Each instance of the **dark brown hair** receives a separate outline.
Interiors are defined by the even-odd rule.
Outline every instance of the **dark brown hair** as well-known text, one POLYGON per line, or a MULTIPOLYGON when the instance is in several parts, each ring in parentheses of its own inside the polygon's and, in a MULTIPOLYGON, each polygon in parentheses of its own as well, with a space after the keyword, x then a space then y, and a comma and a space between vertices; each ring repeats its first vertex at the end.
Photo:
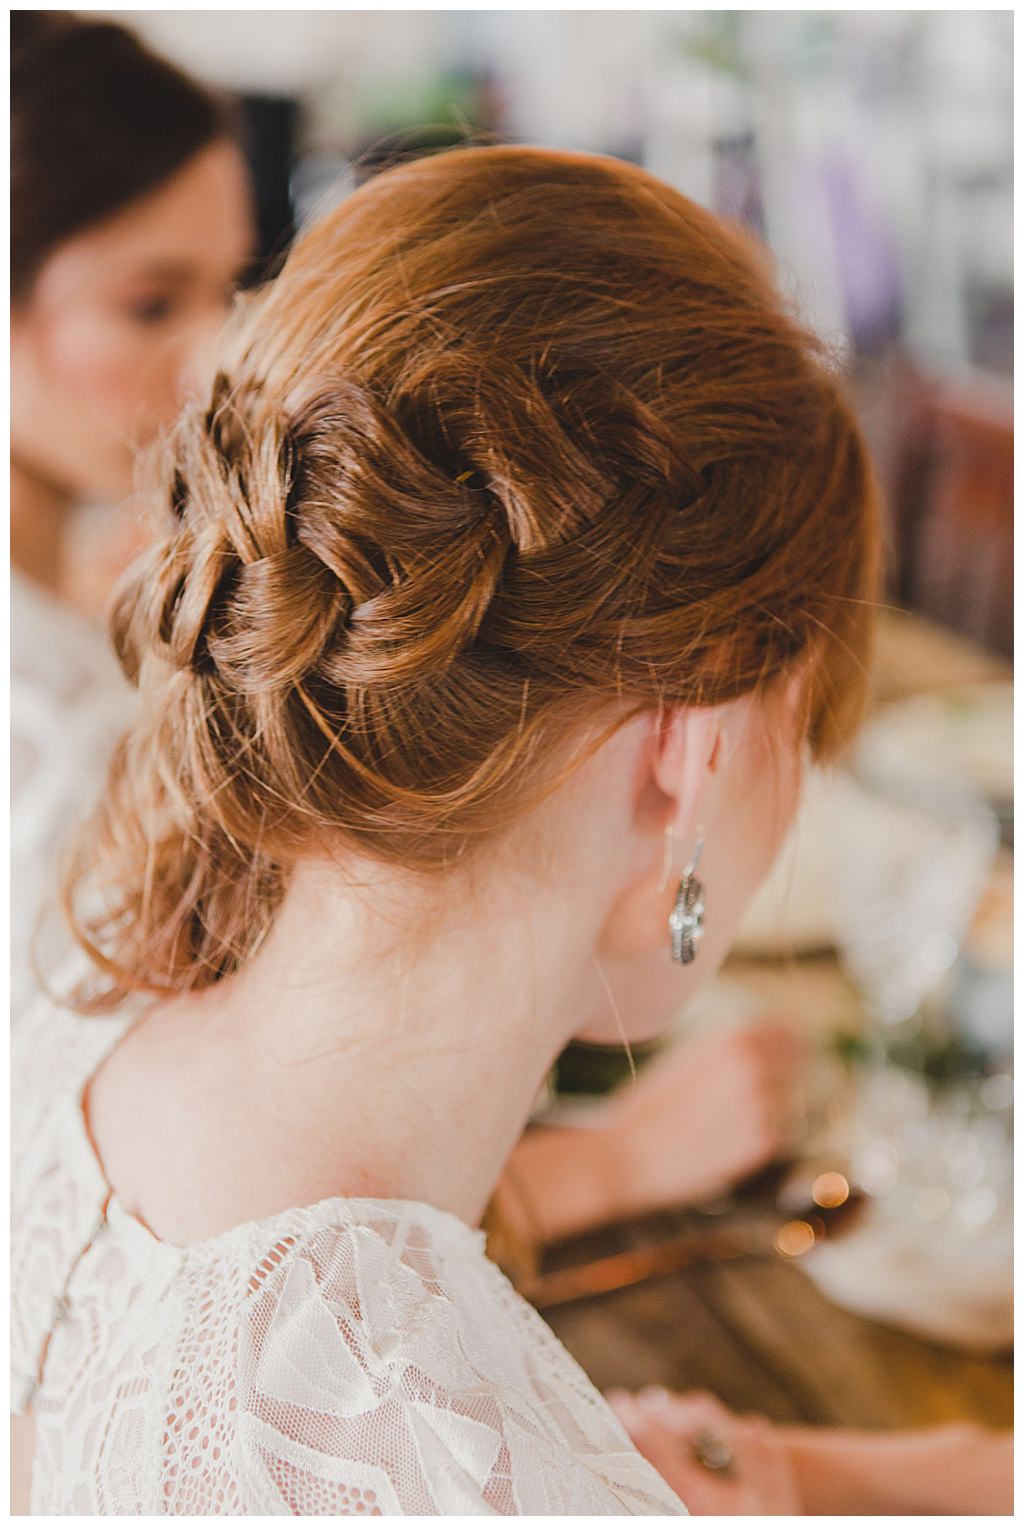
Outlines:
POLYGON ((16 301, 25 297, 49 252, 80 229, 121 209, 168 179, 206 145, 234 131, 234 116, 227 103, 151 52, 126 29, 113 23, 80 19, 71 12, 19 11, 11 15, 11 250, 12 294, 16 301))
POLYGON ((106 797, 71 876, 72 895, 91 891, 78 933, 104 973, 94 1005, 113 1005, 127 990, 201 987, 238 966, 273 919, 292 862, 341 847, 413 870, 439 870, 509 823, 552 782, 552 767, 586 720, 669 706, 716 706, 807 665, 807 737, 819 758, 834 755, 859 717, 877 571, 878 514, 874 481, 862 438, 827 355, 786 311, 748 240, 643 171, 611 159, 491 146, 456 151, 394 169, 368 184, 299 241, 277 282, 239 311, 211 398, 182 417, 168 452, 164 537, 126 585, 114 621, 122 664, 143 695, 140 720, 118 748, 106 797))

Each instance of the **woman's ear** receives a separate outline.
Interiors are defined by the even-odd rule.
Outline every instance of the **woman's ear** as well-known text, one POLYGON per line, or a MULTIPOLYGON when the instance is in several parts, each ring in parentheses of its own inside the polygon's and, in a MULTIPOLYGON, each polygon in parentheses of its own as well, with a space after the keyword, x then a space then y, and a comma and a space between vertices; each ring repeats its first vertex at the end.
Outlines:
POLYGON ((642 751, 641 780, 635 806, 634 827, 643 846, 635 875, 622 888, 603 928, 598 951, 604 958, 628 960, 647 955, 663 945, 668 960, 667 919, 677 891, 678 875, 671 864, 667 873, 666 845, 674 839, 685 856, 701 821, 709 778, 722 751, 720 738, 722 719, 720 709, 689 709, 667 710, 649 718, 650 731, 642 751))
POLYGON ((666 802, 665 827, 671 825, 680 836, 690 832, 698 821, 708 775, 716 771, 721 757, 722 725, 722 707, 710 708, 678 708, 661 712, 657 719, 653 753, 653 770, 655 781, 666 802))

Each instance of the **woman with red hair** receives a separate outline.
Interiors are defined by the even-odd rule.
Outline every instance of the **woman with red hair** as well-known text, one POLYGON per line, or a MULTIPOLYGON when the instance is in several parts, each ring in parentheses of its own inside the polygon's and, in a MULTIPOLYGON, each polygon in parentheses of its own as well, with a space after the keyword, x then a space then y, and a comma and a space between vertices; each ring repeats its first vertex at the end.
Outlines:
POLYGON ((91 1020, 41 1007, 27 1021, 15 1057, 13 1332, 17 1459, 32 1460, 32 1509, 48 1513, 680 1513, 682 1506, 555 1338, 486 1257, 479 1224, 545 1075, 566 1041, 651 1038, 715 970, 792 817, 805 759, 834 757, 859 717, 876 579, 878 507, 864 444, 828 359, 791 318, 744 240, 650 175, 610 160, 516 148, 460 150, 384 173, 300 239, 275 285, 239 307, 209 395, 184 412, 167 452, 159 539, 123 589, 113 623, 120 660, 141 701, 68 881, 69 907, 93 970, 73 998, 91 1020))

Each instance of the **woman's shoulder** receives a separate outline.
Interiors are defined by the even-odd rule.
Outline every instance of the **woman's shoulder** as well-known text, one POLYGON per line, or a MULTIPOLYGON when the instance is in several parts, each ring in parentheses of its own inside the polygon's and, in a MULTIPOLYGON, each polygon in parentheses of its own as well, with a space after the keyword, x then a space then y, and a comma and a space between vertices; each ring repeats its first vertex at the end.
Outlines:
MULTIPOLYGON (((603 1400, 542 1320, 487 1258, 483 1232, 424 1202, 335 1197, 245 1224, 180 1248, 160 1240, 113 1195, 107 1195, 100 1230, 92 1222, 107 1190, 73 1108, 60 1105, 116 1037, 124 1018, 96 1024, 41 1005, 18 1040, 24 1056, 16 1077, 29 1117, 56 1119, 29 1131, 21 1157, 18 1274, 24 1330, 16 1376, 30 1375, 62 1285, 79 1315, 65 1330, 64 1362, 74 1362, 77 1335, 102 1328, 106 1345, 87 1356, 94 1369, 113 1364, 96 1403, 147 1407, 164 1436, 157 1485, 148 1464, 136 1481, 140 1509, 158 1489, 161 1511, 172 1513, 308 1514, 682 1514, 677 1499, 633 1447, 603 1400), (61 1185, 60 1244, 45 1286, 38 1286, 37 1228, 51 1232, 61 1185)), ((53 1425, 71 1423, 57 1391, 49 1393, 53 1425)), ((110 1467, 133 1475, 139 1462, 113 1449, 110 1467)))
MULTIPOLYGON (((485 1237, 449 1214, 421 1203, 339 1198, 221 1236, 194 1259, 199 1284, 187 1302, 196 1332, 183 1331, 184 1348, 192 1346, 209 1320, 212 1275, 227 1300, 239 1478, 246 1513, 338 1514, 342 1513, 683 1514, 679 1501, 633 1447, 597 1391, 550 1331, 485 1255, 485 1237)), ((210 1439, 181 1433, 175 1475, 194 1478, 210 1439)), ((211 1376, 182 1361, 180 1380, 198 1391, 174 1396, 172 1409, 192 1414, 211 1376)))
MULTIPOLYGON (((161 1241, 107 1189, 78 1108, 81 1089, 133 1020, 128 1011, 113 1019, 83 1019, 41 1000, 17 1034, 15 1067, 17 1220, 24 1333, 21 1368, 28 1374, 43 1343, 54 1299, 65 1284, 82 1317, 64 1332, 67 1360, 78 1330, 106 1329, 109 1350, 90 1352, 92 1366, 116 1359, 119 1383, 101 1386, 102 1405, 135 1367, 165 1438, 160 1465, 161 1511, 261 1514, 675 1514, 684 1512, 673 1494, 634 1448, 597 1391, 541 1319, 487 1257, 485 1236, 453 1215, 422 1202, 339 1197, 273 1214, 179 1248, 161 1241), (36 1287, 38 1229, 50 1234, 60 1198, 60 1244, 45 1286, 36 1287), (105 1200, 101 1233, 92 1223, 105 1200)), ((133 1472, 132 1459, 111 1454, 110 1465, 133 1472)), ((138 1479, 140 1505, 151 1499, 145 1478, 138 1479)))

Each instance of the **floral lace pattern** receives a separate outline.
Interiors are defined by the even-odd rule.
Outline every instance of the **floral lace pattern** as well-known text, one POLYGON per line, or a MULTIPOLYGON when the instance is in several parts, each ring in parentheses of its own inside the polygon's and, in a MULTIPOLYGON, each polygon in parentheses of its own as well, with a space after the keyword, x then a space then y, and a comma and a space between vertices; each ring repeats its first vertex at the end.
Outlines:
POLYGON ((483 1233, 424 1203, 339 1198, 292 1210, 179 1250, 158 1240, 111 1196, 85 1130, 80 1104, 82 1087, 124 1028, 127 1020, 82 1021, 42 1000, 27 1013, 15 1042, 14 1211, 12 1249, 12 1410, 35 1415, 32 1513, 285 1515, 490 1514, 685 1514, 682 1504, 629 1441, 604 1401, 541 1319, 485 1256, 483 1233))

